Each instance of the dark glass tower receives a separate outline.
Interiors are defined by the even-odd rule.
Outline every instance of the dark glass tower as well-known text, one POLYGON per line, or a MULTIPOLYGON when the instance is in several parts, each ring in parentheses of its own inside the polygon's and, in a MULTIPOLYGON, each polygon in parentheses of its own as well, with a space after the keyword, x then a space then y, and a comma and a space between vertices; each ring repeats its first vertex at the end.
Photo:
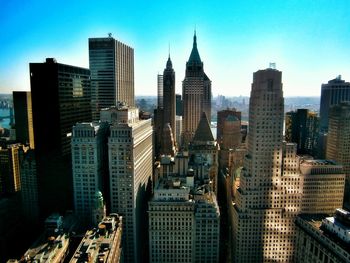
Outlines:
POLYGON ((193 47, 188 61, 186 64, 186 69, 185 78, 183 82, 183 145, 186 149, 193 137, 199 123, 201 115, 204 111, 210 124, 211 118, 211 82, 205 73, 203 67, 203 63, 201 60, 197 47, 197 41, 196 34, 194 34, 193 47))
POLYGON ((99 118, 99 113, 102 108, 106 108, 111 106, 115 106, 117 102, 123 102, 130 106, 134 106, 134 49, 122 43, 110 36, 106 38, 89 38, 89 67, 91 71, 91 100, 93 120, 98 122, 99 118))
POLYGON ((298 109, 294 112, 287 112, 285 118, 285 138, 286 142, 290 142, 297 143, 297 150, 298 154, 307 154, 315 156, 317 152, 317 147, 319 123, 319 118, 315 112, 311 112, 307 109, 298 109))
POLYGON ((341 76, 329 81, 327 84, 322 84, 321 91, 320 114, 320 132, 328 132, 329 112, 331 106, 336 105, 342 102, 350 102, 350 83, 345 81, 341 79, 341 76))
POLYGON ((44 216, 54 211, 64 211, 72 208, 72 180, 71 157, 71 134, 73 125, 78 122, 91 122, 91 109, 90 72, 88 69, 57 63, 53 58, 48 58, 45 63, 30 63, 30 73, 32 104, 35 148, 37 167, 39 204, 41 211, 41 215, 44 216))

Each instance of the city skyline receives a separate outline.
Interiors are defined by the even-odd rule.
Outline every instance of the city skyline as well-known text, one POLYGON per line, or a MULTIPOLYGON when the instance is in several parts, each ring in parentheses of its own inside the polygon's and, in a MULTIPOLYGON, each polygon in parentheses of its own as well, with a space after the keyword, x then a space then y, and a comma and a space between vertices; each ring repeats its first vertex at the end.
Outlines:
POLYGON ((278 69, 284 72, 284 96, 320 96, 321 84, 341 74, 345 80, 350 79, 350 73, 346 72, 350 65, 350 55, 348 44, 350 37, 346 13, 350 6, 348 1, 327 2, 299 1, 272 2, 261 4, 256 1, 221 2, 204 4, 198 1, 170 3, 154 1, 150 3, 139 1, 132 4, 128 3, 106 1, 97 5, 80 1, 66 4, 57 1, 47 6, 41 1, 21 3, 17 1, 2 3, 0 14, 0 41, 1 45, 0 54, 0 93, 10 93, 14 90, 29 90, 29 62, 43 62, 46 57, 54 57, 61 63, 82 67, 88 67, 88 37, 107 37, 111 31, 112 36, 135 49, 135 95, 157 95, 157 73, 161 73, 170 48, 170 53, 176 75, 176 93, 181 93, 182 81, 185 75, 185 63, 188 59, 188 53, 191 48, 193 32, 196 27, 198 39, 198 48, 206 66, 206 73, 211 76, 213 95, 221 94, 227 96, 249 95, 251 82, 251 72, 268 67, 270 62, 276 63, 278 69))

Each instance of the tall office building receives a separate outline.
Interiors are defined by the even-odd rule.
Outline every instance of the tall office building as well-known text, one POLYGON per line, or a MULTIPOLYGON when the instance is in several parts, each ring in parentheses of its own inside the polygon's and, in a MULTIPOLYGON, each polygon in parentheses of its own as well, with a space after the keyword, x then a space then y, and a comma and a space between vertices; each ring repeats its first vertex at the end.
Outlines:
POLYGON ((163 127, 169 123, 173 133, 173 137, 176 138, 176 124, 175 120, 176 112, 176 106, 175 101, 176 103, 175 90, 175 74, 170 57, 170 54, 166 64, 166 68, 164 69, 163 76, 163 106, 164 110, 163 119, 163 127))
POLYGON ((20 173, 19 151, 22 145, 18 144, 12 144, 5 147, 0 147, 0 195, 12 194, 17 192, 21 190, 20 173))
POLYGON ((108 139, 109 175, 111 213, 120 213, 123 217, 124 233, 123 252, 125 262, 141 262, 143 257, 147 257, 147 245, 147 214, 146 216, 148 192, 150 192, 153 164, 153 154, 152 139, 153 135, 151 123, 151 119, 143 120, 139 120, 137 108, 128 108, 122 105, 118 108, 111 109, 101 113, 101 118, 104 114, 108 115, 109 111, 112 116, 112 124, 110 127, 110 135, 108 139), (114 110, 117 114, 112 114, 114 110))
POLYGON ((38 184, 36 166, 35 150, 31 149, 27 149, 23 146, 23 150, 20 151, 20 160, 21 158, 20 167, 21 191, 22 206, 24 214, 26 218, 33 222, 37 222, 39 218, 39 212, 38 189, 38 184))
POLYGON ((30 72, 32 107, 36 162, 38 184, 39 204, 43 217, 49 214, 53 211, 59 211, 63 212, 67 209, 71 209, 73 202, 71 158, 71 134, 73 125, 79 122, 91 122, 90 71, 87 69, 58 63, 52 58, 47 58, 45 63, 30 63, 30 72))
POLYGON ((179 116, 183 116, 183 103, 182 98, 180 94, 176 94, 176 115, 179 116))
POLYGON ((175 140, 178 147, 182 144, 181 140, 182 128, 182 116, 180 116, 176 115, 176 133, 175 133, 176 135, 175 140))
POLYGON ((216 196, 218 145, 214 139, 204 111, 192 142, 189 146, 189 152, 178 152, 174 157, 163 156, 160 161, 159 177, 156 182, 156 186, 154 190, 154 196, 149 203, 149 240, 150 262, 219 262, 220 218, 220 214, 216 196))
POLYGON ((285 118, 285 141, 290 142, 297 143, 297 150, 298 154, 307 154, 315 156, 317 152, 317 144, 319 133, 319 118, 315 112, 312 112, 307 109, 298 109, 295 111, 287 112, 285 118))
POLYGON ((328 130, 329 111, 332 105, 336 105, 342 102, 350 102, 350 83, 345 81, 341 79, 341 76, 338 77, 330 81, 326 84, 322 84, 321 91, 320 114, 320 132, 327 132, 328 130))
POLYGON ((88 225, 92 225, 95 220, 94 207, 96 193, 103 192, 106 198, 108 193, 109 192, 105 191, 106 187, 104 187, 108 178, 106 175, 107 163, 107 147, 108 125, 105 121, 98 123, 78 123, 73 127, 72 136, 72 166, 73 178, 74 204, 75 212, 83 224, 88 225))
POLYGON ((175 79, 175 73, 173 69, 171 60, 169 55, 163 75, 158 75, 158 106, 154 111, 154 124, 156 148, 156 156, 163 155, 174 155, 173 149, 176 143, 176 124, 175 120, 176 116, 175 79), (161 85, 160 81, 164 81, 161 85), (169 140, 170 137, 173 140, 169 140), (159 90, 161 87, 162 91, 159 90))
POLYGON ((115 106, 117 102, 124 102, 130 106, 135 106, 134 95, 134 49, 122 43, 110 36, 106 38, 89 38, 89 66, 91 73, 91 103, 93 119, 95 121, 99 121, 99 111, 103 108, 115 106))
MULTIPOLYGON (((217 112, 217 140, 220 145, 221 146, 222 146, 223 140, 224 126, 226 121, 229 116, 236 117, 239 121, 240 123, 241 119, 241 112, 237 111, 235 108, 229 109, 231 108, 226 108, 228 109, 222 110, 217 112)), ((234 138, 237 139, 237 137, 234 138)))
POLYGON ((292 261, 295 236, 294 218, 299 211, 301 191, 300 186, 300 180, 297 170, 296 146, 292 144, 283 145, 283 132, 284 102, 281 79, 282 72, 270 68, 265 70, 260 70, 254 73, 250 99, 249 116, 248 151, 244 160, 244 166, 240 175, 240 186, 237 191, 236 202, 233 208, 233 254, 235 262, 288 262, 292 261))
POLYGON ((343 166, 343 170, 346 175, 346 179, 345 194, 344 203, 350 207, 350 103, 341 103, 341 104, 334 106, 330 109, 329 116, 329 121, 326 158, 335 161, 343 166))
POLYGON ((163 108, 163 75, 159 74, 157 76, 157 107, 159 108, 163 108))
POLYGON ((31 149, 34 149, 34 138, 33 127, 32 106, 31 93, 24 91, 13 91, 13 100, 15 115, 16 140, 17 141, 24 145, 29 145, 31 149))
POLYGON ((201 60, 197 47, 197 39, 196 34, 194 34, 193 47, 189 59, 186 64, 186 69, 185 78, 183 81, 183 88, 182 92, 183 104, 183 137, 182 144, 186 149, 189 143, 191 142, 200 120, 202 112, 205 112, 210 124, 211 118, 211 82, 205 73, 203 67, 203 63, 201 60))

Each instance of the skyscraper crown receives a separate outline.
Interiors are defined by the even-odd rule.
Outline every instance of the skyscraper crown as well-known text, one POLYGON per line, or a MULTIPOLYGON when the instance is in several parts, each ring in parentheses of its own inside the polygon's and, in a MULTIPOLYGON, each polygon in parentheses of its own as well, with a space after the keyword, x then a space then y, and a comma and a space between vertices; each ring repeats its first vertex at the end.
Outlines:
POLYGON ((172 62, 170 58, 170 53, 166 64, 166 69, 172 69, 172 62))
POLYGON ((194 34, 193 47, 189 58, 188 63, 202 63, 197 47, 197 41, 196 32, 194 32, 194 34))

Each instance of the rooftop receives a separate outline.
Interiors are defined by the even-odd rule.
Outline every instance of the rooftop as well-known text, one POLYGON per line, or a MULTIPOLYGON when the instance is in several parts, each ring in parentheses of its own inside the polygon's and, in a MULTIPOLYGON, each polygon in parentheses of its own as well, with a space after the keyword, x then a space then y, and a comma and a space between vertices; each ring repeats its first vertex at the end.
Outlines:
POLYGON ((311 159, 313 160, 302 160, 301 163, 303 165, 311 166, 322 165, 324 166, 337 165, 334 161, 330 160, 323 160, 321 159, 317 160, 311 159))
MULTIPOLYGON (((122 222, 122 217, 120 217, 116 214, 112 214, 108 217, 106 217, 102 220, 97 229, 88 230, 85 235, 78 247, 73 257, 70 262, 107 262, 112 253, 116 252, 112 248, 113 244, 117 241, 116 239, 121 240, 122 228, 121 224, 122 222)), ((114 248, 119 250, 119 247, 114 248)))

